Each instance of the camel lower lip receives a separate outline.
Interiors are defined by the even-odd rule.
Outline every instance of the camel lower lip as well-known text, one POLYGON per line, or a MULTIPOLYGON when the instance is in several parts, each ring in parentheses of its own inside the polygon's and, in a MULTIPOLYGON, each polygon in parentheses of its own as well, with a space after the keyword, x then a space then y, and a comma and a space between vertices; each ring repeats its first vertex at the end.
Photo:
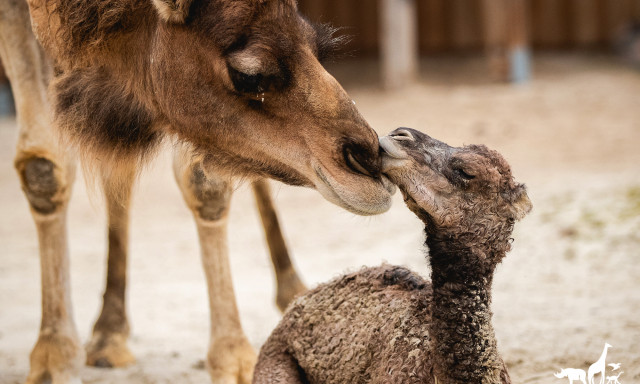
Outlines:
MULTIPOLYGON (((326 177, 322 171, 318 166, 315 170, 316 173, 323 183, 329 188, 332 193, 333 197, 339 201, 334 203, 338 203, 338 202, 346 208, 357 213, 359 213, 363 211, 357 209, 351 205, 349 204, 337 194, 331 184, 326 177)), ((327 198, 327 196, 324 197, 327 198)))
MULTIPOLYGON (((385 192, 389 199, 388 203, 378 205, 372 204, 360 206, 356 205, 352 202, 347 201, 344 197, 340 195, 332 183, 323 171, 321 166, 313 166, 313 168, 321 183, 320 185, 316 185, 316 189, 322 194, 324 198, 333 203, 344 208, 353 213, 360 215, 373 215, 382 213, 388 210, 390 203, 390 197, 395 191, 395 185, 391 183, 388 178, 384 177, 381 188, 385 192)), ((364 176, 360 176, 364 178, 371 178, 364 176)), ((371 182, 376 182, 371 179, 371 182)))

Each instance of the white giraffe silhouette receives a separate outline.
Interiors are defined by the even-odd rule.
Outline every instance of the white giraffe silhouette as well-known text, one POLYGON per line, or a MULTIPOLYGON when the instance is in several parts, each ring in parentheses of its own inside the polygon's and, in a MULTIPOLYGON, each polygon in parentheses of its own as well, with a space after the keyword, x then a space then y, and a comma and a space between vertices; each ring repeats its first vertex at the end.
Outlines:
POLYGON ((589 384, 594 384, 594 375, 600 373, 600 384, 604 384, 605 376, 605 371, 606 367, 605 362, 606 357, 608 348, 612 347, 610 344, 606 343, 605 344, 603 351, 599 359, 589 367, 588 372, 588 378, 589 384))
POLYGON ((585 371, 581 369, 567 368, 565 369, 561 369, 561 372, 554 374, 554 376, 558 378, 562 378, 566 377, 569 379, 569 383, 572 384, 574 380, 578 380, 582 382, 583 384, 587 384, 586 383, 585 379, 586 375, 585 371))
POLYGON ((607 384, 621 384, 618 379, 623 372, 622 370, 618 375, 614 376, 608 376, 606 377, 607 381, 607 384))

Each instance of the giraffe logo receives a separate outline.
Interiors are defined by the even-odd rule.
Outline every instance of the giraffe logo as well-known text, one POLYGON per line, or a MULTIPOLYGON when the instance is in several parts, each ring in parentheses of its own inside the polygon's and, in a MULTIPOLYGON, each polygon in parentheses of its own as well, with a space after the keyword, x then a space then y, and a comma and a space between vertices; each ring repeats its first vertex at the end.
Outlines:
MULTIPOLYGON (((615 375, 606 375, 606 358, 608 349, 613 347, 610 344, 606 343, 600 357, 595 363, 591 364, 586 372, 582 369, 570 368, 561 369, 561 371, 553 375, 557 378, 566 378, 569 380, 569 384, 579 383, 586 384, 605 384, 605 378, 606 380, 606 384, 623 384, 618 380, 624 371, 621 371, 615 375), (599 379, 597 382, 595 377, 599 375, 599 379)), ((616 371, 620 369, 621 363, 611 363, 607 365, 611 367, 611 371, 616 371)))

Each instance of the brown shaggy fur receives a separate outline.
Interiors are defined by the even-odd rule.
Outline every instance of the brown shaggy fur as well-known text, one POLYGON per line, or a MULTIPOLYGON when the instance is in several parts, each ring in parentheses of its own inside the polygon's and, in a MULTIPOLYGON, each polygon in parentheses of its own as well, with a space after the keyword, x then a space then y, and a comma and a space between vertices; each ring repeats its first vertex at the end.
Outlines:
POLYGON ((307 293, 291 304, 283 319, 262 348, 254 377, 254 384, 279 383, 463 383, 502 384, 511 383, 506 367, 498 352, 491 320, 491 286, 494 270, 509 249, 513 224, 530 210, 531 206, 523 185, 514 182, 508 164, 498 153, 480 145, 454 149, 415 130, 399 129, 380 141, 388 155, 384 160, 384 170, 400 188, 409 207, 424 221, 431 268, 431 283, 404 268, 386 265, 342 276, 307 293))

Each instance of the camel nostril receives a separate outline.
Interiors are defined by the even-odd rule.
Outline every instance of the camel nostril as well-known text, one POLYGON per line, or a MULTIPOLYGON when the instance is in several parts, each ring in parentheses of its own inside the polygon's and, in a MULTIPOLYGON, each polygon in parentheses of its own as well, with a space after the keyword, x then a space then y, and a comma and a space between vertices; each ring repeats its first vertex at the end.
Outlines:
POLYGON ((355 172, 369 177, 376 178, 380 178, 380 159, 378 155, 373 155, 363 147, 355 144, 346 144, 343 149, 344 161, 349 168, 355 172))
POLYGON ((398 129, 390 134, 389 133, 389 137, 391 137, 395 140, 400 141, 415 141, 415 138, 411 132, 405 129, 398 129))
POLYGON ((368 176, 372 176, 353 156, 351 153, 347 153, 346 162, 349 167, 353 170, 368 176))

